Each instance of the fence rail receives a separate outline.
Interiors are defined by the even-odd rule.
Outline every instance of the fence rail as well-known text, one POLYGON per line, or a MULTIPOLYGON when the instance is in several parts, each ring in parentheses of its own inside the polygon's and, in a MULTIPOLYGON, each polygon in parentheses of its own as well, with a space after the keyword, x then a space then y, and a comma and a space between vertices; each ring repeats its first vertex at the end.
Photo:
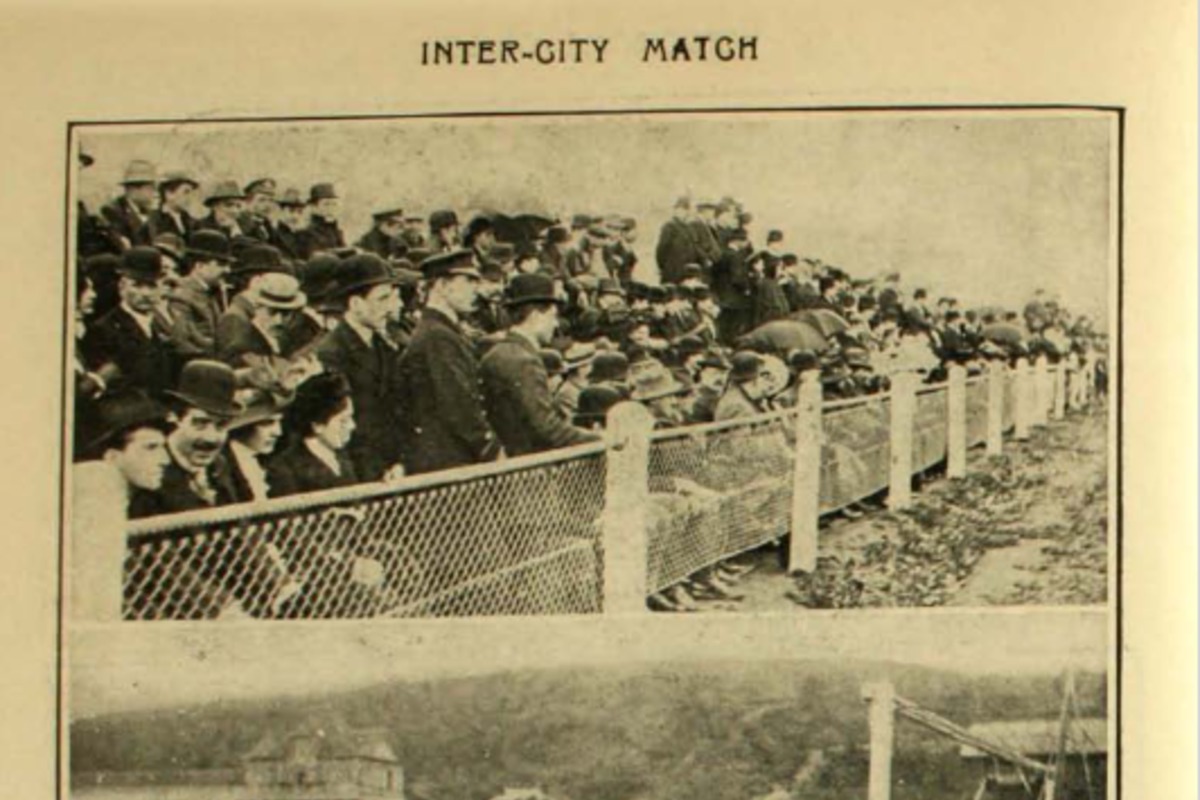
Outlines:
POLYGON ((464 469, 263 502, 133 521, 105 507, 95 480, 79 475, 72 531, 73 614, 98 619, 327 618, 619 613, 645 610, 645 597, 747 550, 788 537, 791 570, 812 570, 817 559, 817 517, 887 490, 889 506, 902 508, 910 502, 911 476, 945 460, 950 477, 965 475, 967 448, 987 444, 989 454, 999 454, 1005 430, 1023 439, 1032 427, 1089 402, 1091 389, 1086 371, 1051 368, 1042 360, 969 378, 959 366, 942 385, 917 386, 915 375, 896 375, 889 393, 823 402, 815 379, 803 382, 795 407, 743 419, 654 431, 644 408, 628 403, 613 409, 606 441, 464 469))

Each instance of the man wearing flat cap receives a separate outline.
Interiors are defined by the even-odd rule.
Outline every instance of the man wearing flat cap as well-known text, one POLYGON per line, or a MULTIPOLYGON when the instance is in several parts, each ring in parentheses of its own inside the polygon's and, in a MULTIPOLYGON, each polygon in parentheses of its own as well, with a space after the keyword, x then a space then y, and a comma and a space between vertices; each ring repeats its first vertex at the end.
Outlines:
POLYGON ((200 185, 185 172, 169 172, 162 177, 158 184, 159 203, 157 208, 150 213, 146 223, 145 239, 150 243, 163 234, 172 234, 185 241, 195 229, 196 221, 188 210, 192 195, 200 185))
POLYGON ((564 418, 555 407, 540 349, 549 345, 557 331, 559 302, 551 278, 538 273, 513 277, 506 302, 513 322, 506 337, 491 348, 480 366, 485 404, 489 417, 507 453, 516 456, 593 441, 599 437, 594 432, 575 427, 564 418))
POLYGON ((371 229, 359 239, 355 246, 361 250, 373 253, 387 260, 396 259, 404 256, 408 249, 401 236, 404 229, 404 213, 401 207, 389 207, 373 213, 373 223, 371 229))
POLYGON ((215 184, 204 199, 204 204, 209 210, 208 214, 196 222, 195 230, 213 230, 224 234, 231 242, 243 234, 237 219, 243 208, 243 192, 236 182, 228 179, 215 184))
POLYGON ((404 465, 409 473, 429 472, 493 460, 501 456, 501 445, 485 415, 480 394, 478 366, 473 346, 463 329, 463 320, 474 311, 480 276, 471 250, 461 249, 429 256, 420 264, 428 289, 428 299, 408 346, 398 362, 402 396, 403 448, 404 465))
POLYGON ((264 243, 270 243, 275 237, 273 218, 278 208, 276 196, 276 182, 270 178, 260 178, 250 182, 244 189, 244 209, 238 216, 238 224, 242 234, 264 243))
POLYGON ((125 252, 117 266, 119 303, 87 329, 81 346, 98 364, 115 366, 117 374, 110 388, 139 388, 157 398, 172 385, 174 370, 174 355, 166 334, 155 320, 155 311, 161 296, 161 255, 154 248, 137 246, 125 252))
POLYGON ((332 183, 317 183, 310 188, 309 204, 310 216, 308 227, 308 235, 312 253, 346 248, 346 241, 338 220, 340 208, 340 200, 332 183))
POLYGON ((172 320, 171 339, 178 355, 185 360, 200 357, 212 358, 216 352, 216 339, 218 322, 225 308, 223 280, 233 262, 230 241, 218 231, 200 230, 191 236, 184 252, 184 275, 167 301, 172 320))
POLYGON ((399 302, 393 273, 386 262, 375 254, 363 253, 342 260, 334 274, 335 286, 328 294, 330 301, 338 303, 342 320, 318 342, 314 352, 326 371, 341 373, 349 383, 354 411, 355 431, 346 449, 359 480, 372 481, 400 474, 400 436, 402 399, 399 389, 396 352, 385 338, 387 323, 399 302))
POLYGON ((122 194, 102 207, 100 213, 106 222, 111 234, 120 245, 122 251, 137 245, 148 244, 146 225, 156 200, 156 169, 149 161, 135 160, 128 164, 121 183, 122 194))

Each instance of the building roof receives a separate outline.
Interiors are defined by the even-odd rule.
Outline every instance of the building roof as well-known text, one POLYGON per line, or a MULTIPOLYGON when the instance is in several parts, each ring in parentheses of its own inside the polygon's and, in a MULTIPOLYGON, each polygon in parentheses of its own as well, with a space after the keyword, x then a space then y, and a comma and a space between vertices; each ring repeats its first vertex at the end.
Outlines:
MULTIPOLYGON (((1009 748, 1029 757, 1047 756, 1058 752, 1059 721, 1055 719, 1045 720, 1027 720, 981 723, 968 727, 971 734, 1009 748)), ((1102 718, 1073 719, 1068 728, 1066 752, 1073 755, 1102 755, 1107 753, 1107 720, 1102 718)), ((960 755, 964 758, 992 758, 968 744, 960 747, 960 755)))
POLYGON ((322 760, 347 759, 357 758, 398 764, 398 758, 381 731, 374 729, 353 729, 337 721, 314 721, 310 720, 286 732, 274 731, 268 732, 245 757, 246 761, 277 761, 285 758, 287 744, 298 738, 314 738, 319 741, 318 758, 322 760))

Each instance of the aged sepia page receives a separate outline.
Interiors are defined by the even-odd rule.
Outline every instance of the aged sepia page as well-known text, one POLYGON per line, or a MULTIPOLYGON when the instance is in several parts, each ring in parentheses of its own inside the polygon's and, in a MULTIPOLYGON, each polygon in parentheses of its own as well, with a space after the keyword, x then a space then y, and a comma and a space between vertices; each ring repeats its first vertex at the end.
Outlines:
POLYGON ((646 3, 606 3, 5 4, 8 257, 7 364, 14 379, 4 418, 9 533, 4 796, 84 800, 236 798, 834 799, 1183 797, 1194 791, 1195 468, 1195 11, 1184 3, 646 3))

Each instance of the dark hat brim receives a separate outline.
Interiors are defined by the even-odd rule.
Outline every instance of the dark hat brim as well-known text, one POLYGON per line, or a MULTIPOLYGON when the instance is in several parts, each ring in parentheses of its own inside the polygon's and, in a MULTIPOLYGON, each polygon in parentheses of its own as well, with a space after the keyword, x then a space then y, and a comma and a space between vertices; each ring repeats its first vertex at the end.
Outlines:
POLYGON ((365 288, 369 288, 380 285, 395 284, 396 278, 390 274, 385 276, 378 276, 370 279, 358 281, 344 286, 336 286, 331 289, 324 295, 326 299, 342 298, 352 293, 365 288))
POLYGON ((565 303, 561 299, 553 295, 534 295, 523 297, 506 299, 504 302, 505 307, 511 308, 527 304, 535 303, 552 304, 560 307, 565 303))

